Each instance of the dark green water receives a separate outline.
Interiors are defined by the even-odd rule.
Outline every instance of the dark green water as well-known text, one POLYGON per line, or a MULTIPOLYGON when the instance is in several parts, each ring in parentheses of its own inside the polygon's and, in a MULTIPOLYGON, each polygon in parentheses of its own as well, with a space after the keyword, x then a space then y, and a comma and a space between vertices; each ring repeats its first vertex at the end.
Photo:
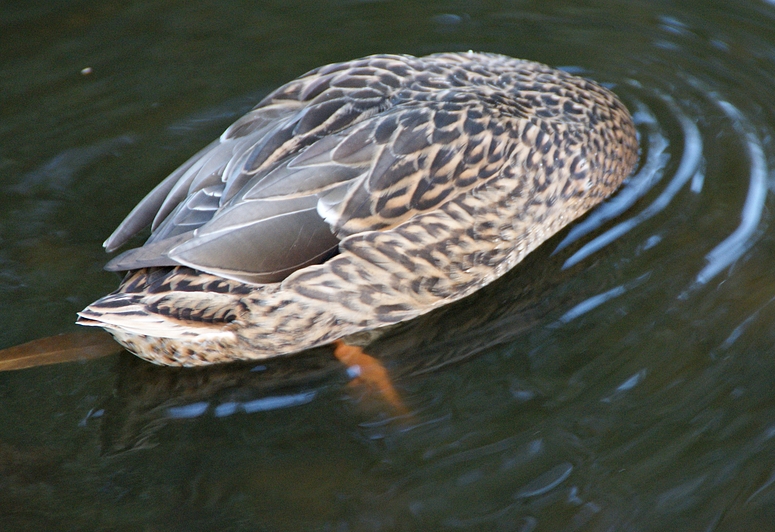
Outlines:
POLYGON ((119 278, 100 269, 107 259, 100 244, 145 192, 273 88, 318 65, 381 52, 421 54, 468 49, 498 52, 567 68, 612 86, 636 116, 643 151, 640 169, 615 199, 541 248, 507 277, 461 303, 399 328, 372 347, 387 364, 412 415, 396 421, 385 405, 347 386, 347 375, 325 349, 271 364, 204 371, 169 371, 124 355, 0 374, 0 529, 5 530, 522 530, 775 530, 775 235, 772 230, 775 111, 775 6, 764 2, 388 2, 108 1, 4 3, 0 14, 0 348, 74 329, 75 312, 116 286, 119 278))

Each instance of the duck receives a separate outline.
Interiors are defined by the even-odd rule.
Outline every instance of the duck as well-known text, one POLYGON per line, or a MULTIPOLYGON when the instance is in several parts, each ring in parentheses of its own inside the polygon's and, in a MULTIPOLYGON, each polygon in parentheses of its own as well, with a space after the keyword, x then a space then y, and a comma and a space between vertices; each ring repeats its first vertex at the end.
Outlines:
POLYGON ((276 89, 155 187, 132 211, 103 245, 111 253, 150 225, 150 236, 142 246, 123 252, 108 262, 106 270, 126 273, 118 289, 79 312, 77 324, 104 328, 126 349, 153 364, 188 367, 282 356, 333 344, 344 359, 355 356, 348 341, 386 329, 463 298, 503 276, 546 240, 612 194, 633 170, 638 160, 638 140, 631 114, 614 93, 595 82, 543 64, 492 53, 458 52, 422 56, 380 54, 319 67, 276 89))

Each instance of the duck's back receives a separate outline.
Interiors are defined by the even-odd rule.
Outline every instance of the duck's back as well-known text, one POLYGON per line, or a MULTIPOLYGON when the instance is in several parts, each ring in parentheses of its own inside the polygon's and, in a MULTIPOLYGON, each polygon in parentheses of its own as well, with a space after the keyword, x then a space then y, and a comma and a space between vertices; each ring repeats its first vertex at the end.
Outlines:
MULTIPOLYGON (((124 253, 109 263, 108 269, 123 271, 145 267, 182 265, 249 283, 277 282, 304 266, 323 262, 336 253, 342 238, 365 231, 389 229, 419 213, 430 212, 497 177, 520 179, 535 166, 542 166, 548 175, 568 172, 583 182, 594 164, 612 163, 607 152, 630 134, 626 111, 610 93, 589 82, 539 64, 494 54, 437 54, 421 58, 406 56, 376 56, 319 68, 276 90, 227 130, 218 140, 195 155, 146 197, 105 243, 109 251, 117 248, 143 227, 152 224, 152 235, 143 247, 124 253), (530 151, 521 162, 516 151, 530 151)), ((615 166, 594 177, 609 191, 617 186, 615 166)), ((524 182, 526 194, 547 184, 524 182)), ((625 164, 625 152, 618 157, 625 164)))
POLYGON ((151 192, 105 243, 112 251, 149 223, 153 232, 145 245, 116 257, 107 268, 132 271, 119 290, 84 309, 78 323, 107 327, 127 348, 159 364, 190 365, 285 354, 328 343, 344 336, 406 320, 463 297, 498 278, 553 234, 611 194, 632 170, 637 159, 637 140, 630 114, 612 93, 595 83, 537 63, 495 55, 468 52, 426 56, 377 56, 321 67, 276 90, 151 192))

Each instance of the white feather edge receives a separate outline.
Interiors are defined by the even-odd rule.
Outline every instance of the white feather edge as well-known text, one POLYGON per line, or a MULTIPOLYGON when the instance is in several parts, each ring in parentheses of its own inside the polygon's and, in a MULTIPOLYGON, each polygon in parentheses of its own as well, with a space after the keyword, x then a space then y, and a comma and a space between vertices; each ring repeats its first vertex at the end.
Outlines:
MULTIPOLYGON (((112 333, 121 332, 137 335, 174 339, 184 339, 188 341, 201 342, 212 340, 232 340, 236 338, 233 332, 216 325, 201 324, 191 325, 179 320, 148 312, 146 308, 147 300, 142 304, 130 304, 112 309, 92 310, 91 306, 78 313, 79 319, 79 324, 86 326, 97 326, 105 328, 112 333)), ((201 293, 210 303, 218 295, 210 293, 201 293)), ((127 297, 123 294, 118 294, 114 297, 127 297)), ((191 296, 197 293, 185 294, 191 296)))

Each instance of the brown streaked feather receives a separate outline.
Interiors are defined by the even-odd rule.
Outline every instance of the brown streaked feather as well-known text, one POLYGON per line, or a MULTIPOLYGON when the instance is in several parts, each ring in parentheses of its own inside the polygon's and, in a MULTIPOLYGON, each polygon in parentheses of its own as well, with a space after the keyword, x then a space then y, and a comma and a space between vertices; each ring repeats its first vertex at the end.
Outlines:
MULTIPOLYGON (((389 229, 417 214, 434 209, 494 176, 517 142, 514 134, 536 106, 559 101, 559 96, 531 95, 536 80, 522 74, 519 80, 503 77, 496 67, 493 71, 460 69, 426 58, 383 56, 356 62, 322 76, 310 74, 273 93, 223 134, 219 143, 200 153, 174 174, 179 182, 154 190, 141 211, 144 220, 166 190, 170 190, 153 222, 154 231, 145 247, 125 253, 107 265, 112 271, 181 264, 248 283, 276 282, 298 269, 331 257, 341 238, 364 231, 389 229), (504 88, 521 82, 526 90, 514 93, 504 92, 504 88)), ((577 113, 544 112, 540 119, 547 124, 559 120, 565 127, 575 121, 577 113)), ((117 230, 122 238, 141 222, 139 213, 117 230)), ((118 235, 107 240, 111 249, 120 241, 118 235)))

